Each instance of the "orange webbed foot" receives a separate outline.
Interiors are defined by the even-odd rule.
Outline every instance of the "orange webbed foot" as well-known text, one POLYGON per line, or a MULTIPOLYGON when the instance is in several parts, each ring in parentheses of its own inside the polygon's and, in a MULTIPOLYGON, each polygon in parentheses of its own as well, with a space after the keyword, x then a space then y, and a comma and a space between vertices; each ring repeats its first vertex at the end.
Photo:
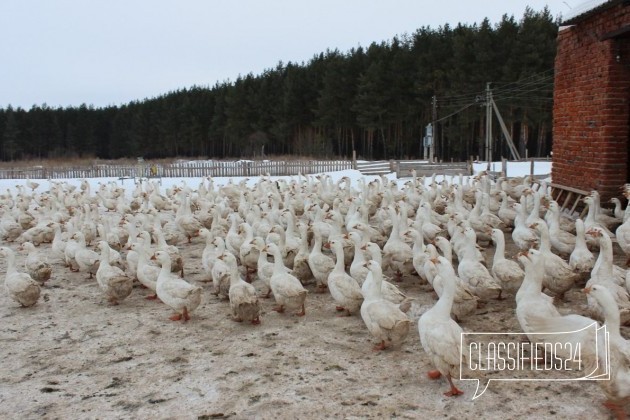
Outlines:
POLYGON ((464 391, 459 390, 454 384, 450 375, 447 375, 447 379, 451 387, 451 389, 443 394, 446 396, 455 396, 462 395, 464 391))
POLYGON ((381 351, 386 349, 387 348, 384 341, 381 341, 381 343, 373 347, 373 351, 381 351))
POLYGON ((441 372, 437 370, 433 370, 428 372, 427 371, 427 376, 431 379, 435 380, 440 378, 441 376, 441 372))
POLYGON ((456 396, 464 394, 464 392, 456 388, 454 388, 449 391, 445 392, 444 395, 447 396, 451 397, 452 396, 456 396))
POLYGON ((611 411, 616 419, 618 420, 622 420, 627 419, 627 417, 624 408, 620 405, 612 401, 608 400, 603 403, 603 405, 611 411))

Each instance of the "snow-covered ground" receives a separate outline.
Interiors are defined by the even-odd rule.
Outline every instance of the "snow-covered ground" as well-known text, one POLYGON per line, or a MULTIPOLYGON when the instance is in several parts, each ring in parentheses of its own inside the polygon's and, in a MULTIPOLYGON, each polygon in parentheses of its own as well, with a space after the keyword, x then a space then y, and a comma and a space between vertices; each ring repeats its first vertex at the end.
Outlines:
MULTIPOLYGON (((127 193, 131 194, 135 183, 130 179, 120 180, 114 176, 110 178, 87 178, 93 191, 103 183, 115 182, 125 187, 127 193)), ((343 177, 349 177, 355 187, 357 181, 363 177, 368 182, 378 177, 362 175, 358 170, 343 170, 345 171, 328 172, 334 183, 343 177)), ((194 189, 200 185, 202 178, 161 178, 161 185, 163 189, 185 184, 194 189)), ((507 166, 508 176, 513 177, 530 175, 531 162, 508 162, 507 166)), ((247 186, 252 187, 259 181, 259 177, 212 177, 216 186, 221 186, 230 182, 239 183, 245 178, 247 186)), ((534 168, 534 175, 550 174, 552 162, 548 161, 536 161, 534 168)), ((6 180, 0 180, 0 191, 15 190, 16 185, 25 185, 25 180, 6 180)), ((49 190, 49 180, 32 180, 40 185, 35 191, 40 192, 49 190)), ((473 163, 473 173, 478 173, 487 169, 487 162, 473 163)), ((64 182, 79 187, 81 179, 76 179, 56 179, 51 182, 64 182)), ((502 167, 500 162, 492 162, 490 171, 500 172, 502 167)), ((287 180, 298 179, 298 176, 275 176, 269 178, 273 180, 283 179, 287 180)), ((450 180, 454 177, 437 175, 435 180, 439 182, 445 179, 450 180)), ((388 179, 396 180, 395 173, 385 175, 388 179)), ((399 183, 400 187, 409 178, 401 178, 399 183)), ((428 183, 432 180, 428 178, 424 181, 428 183)), ((315 177, 314 173, 306 177, 315 177)))

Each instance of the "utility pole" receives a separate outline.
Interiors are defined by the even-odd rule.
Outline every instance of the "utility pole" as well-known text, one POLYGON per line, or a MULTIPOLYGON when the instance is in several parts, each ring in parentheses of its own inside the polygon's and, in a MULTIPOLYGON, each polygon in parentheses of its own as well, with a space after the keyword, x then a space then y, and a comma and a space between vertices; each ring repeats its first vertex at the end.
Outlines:
POLYGON ((486 86, 486 123, 485 154, 487 162, 487 170, 490 170, 492 157, 492 100, 492 92, 490 88, 490 82, 488 82, 486 86))
POLYGON ((437 139, 437 97, 433 94, 432 101, 432 116, 433 140, 430 146, 429 153, 429 161, 433 163, 434 159, 435 143, 437 139))
POLYGON ((490 170, 493 153, 492 122, 492 114, 495 113, 499 122, 503 134, 513 159, 520 160, 520 156, 514 144, 511 136, 508 130, 496 104, 493 98, 492 91, 490 88, 491 83, 489 81, 486 86, 486 100, 485 98, 486 114, 485 148, 484 152, 487 163, 487 170, 490 170))

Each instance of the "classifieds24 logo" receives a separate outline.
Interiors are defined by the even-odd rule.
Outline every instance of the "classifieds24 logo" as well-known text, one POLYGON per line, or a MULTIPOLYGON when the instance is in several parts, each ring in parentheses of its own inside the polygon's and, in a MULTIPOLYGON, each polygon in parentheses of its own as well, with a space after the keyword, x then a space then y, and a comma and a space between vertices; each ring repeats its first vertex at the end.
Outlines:
POLYGON ((461 333, 460 380, 473 380, 478 382, 473 400, 483 395, 492 381, 561 381, 610 380, 609 345, 609 334, 605 326, 599 327, 595 321, 591 325, 575 331, 547 333, 461 333))

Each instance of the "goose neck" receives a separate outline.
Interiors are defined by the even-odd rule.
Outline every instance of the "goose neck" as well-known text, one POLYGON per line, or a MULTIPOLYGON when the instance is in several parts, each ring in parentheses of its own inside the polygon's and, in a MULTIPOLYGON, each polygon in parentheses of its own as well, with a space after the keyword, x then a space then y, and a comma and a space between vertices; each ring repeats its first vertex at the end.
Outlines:
POLYGON ((493 237, 494 240, 496 245, 494 260, 495 262, 503 260, 505 260, 505 241, 503 235, 497 233, 496 237, 493 237))
POLYGON ((439 299, 436 303, 434 307, 434 311, 440 314, 444 317, 450 317, 450 315, 455 295, 455 286, 454 279, 449 276, 442 276, 443 282, 444 287, 443 288, 442 294, 439 299))

